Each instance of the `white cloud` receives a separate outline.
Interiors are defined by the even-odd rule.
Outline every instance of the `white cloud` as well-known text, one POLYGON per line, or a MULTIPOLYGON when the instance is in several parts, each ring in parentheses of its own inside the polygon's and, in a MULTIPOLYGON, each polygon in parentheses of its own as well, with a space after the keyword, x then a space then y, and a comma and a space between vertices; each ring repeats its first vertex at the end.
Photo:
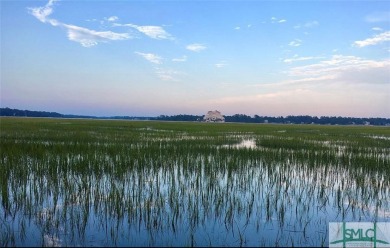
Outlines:
POLYGON ((100 42, 106 42, 109 40, 124 40, 132 38, 126 33, 117 33, 110 31, 97 31, 73 25, 63 24, 60 25, 64 27, 68 30, 67 31, 69 40, 74 41, 80 43, 82 46, 86 47, 90 47, 96 45, 100 42))
POLYGON ((283 62, 288 63, 290 63, 300 61, 304 61, 317 59, 324 58, 322 57, 315 57, 311 56, 305 57, 300 57, 296 55, 297 56, 295 56, 292 58, 284 59, 283 62))
POLYGON ((183 55, 185 56, 183 56, 180 58, 173 58, 172 61, 175 62, 186 62, 187 60, 187 56, 183 55))
POLYGON ((372 30, 375 31, 383 31, 383 29, 379 27, 373 27, 372 30))
POLYGON ((116 23, 112 26, 129 27, 133 28, 135 29, 147 36, 151 38, 160 40, 163 39, 174 40, 174 37, 163 29, 162 27, 158 26, 143 26, 132 24, 120 24, 116 23))
POLYGON ((261 93, 257 92, 247 95, 237 95, 229 97, 216 98, 212 99, 205 103, 206 106, 215 105, 221 109, 225 109, 232 113, 245 111, 256 113, 261 109, 263 115, 272 115, 270 116, 280 115, 284 116, 289 115, 302 115, 325 116, 354 116, 363 117, 376 115, 381 116, 389 114, 384 105, 387 101, 388 94, 376 91, 372 92, 360 88, 352 87, 340 87, 336 85, 329 85, 323 88, 310 88, 294 87, 293 89, 287 88, 277 88, 270 92, 261 93))
POLYGON ((290 46, 296 47, 301 46, 302 42, 303 41, 299 39, 295 39, 288 44, 290 46))
POLYGON ((175 82, 180 81, 175 77, 180 74, 181 74, 180 72, 170 69, 157 68, 156 73, 159 78, 164 81, 173 81, 175 82))
POLYGON ((278 114, 284 115, 299 114, 324 115, 367 116, 377 115, 381 116, 389 114, 388 106, 390 94, 388 90, 390 85, 389 75, 390 67, 390 59, 377 61, 353 56, 336 55, 329 58, 310 65, 294 67, 287 72, 289 79, 275 83, 248 85, 252 88, 245 93, 235 92, 230 96, 218 98, 210 99, 208 103, 222 106, 232 112, 244 109, 247 111, 257 111, 259 107, 265 111, 270 108, 273 115, 278 114))
MULTIPOLYGON (((112 40, 126 40, 132 37, 127 33, 118 33, 110 31, 97 31, 74 25, 66 24, 51 18, 49 18, 53 11, 52 6, 56 0, 51 0, 43 7, 29 8, 31 14, 35 17, 40 21, 44 23, 48 23, 54 26, 58 26, 67 29, 67 36, 69 40, 74 41, 79 43, 85 47, 91 47, 96 45, 100 42, 106 42, 112 40)), ((109 18, 114 18, 113 16, 109 18)))
POLYGON ((387 31, 380 34, 375 35, 374 37, 365 39, 366 40, 356 41, 355 40, 354 45, 359 47, 363 47, 367 46, 374 45, 385 42, 386 41, 390 41, 390 31, 387 31))
POLYGON ((162 64, 162 57, 158 56, 158 55, 150 53, 146 53, 136 52, 135 53, 141 56, 150 62, 156 64, 162 64))
POLYGON ((303 24, 299 24, 294 26, 294 29, 307 28, 313 28, 319 25, 319 22, 315 20, 314 21, 310 21, 303 24))
POLYGON ((275 17, 271 17, 271 23, 283 23, 288 21, 285 19, 280 19, 275 17))
POLYGON ((384 22, 390 22, 390 11, 377 11, 379 12, 375 12, 371 13, 365 17, 365 19, 366 21, 371 23, 384 22))
POLYGON ((116 16, 112 16, 105 19, 108 20, 106 21, 113 22, 118 20, 118 17, 116 16))
POLYGON ((322 76, 306 77, 298 79, 287 80, 280 83, 280 85, 293 85, 302 84, 302 85, 315 82, 322 82, 336 79, 336 76, 334 75, 324 75, 322 76))
POLYGON ((320 78, 326 76, 331 76, 335 81, 354 84, 358 83, 373 84, 390 84, 388 72, 390 69, 390 59, 378 61, 373 60, 369 60, 354 56, 333 55, 330 60, 324 60, 314 64, 296 67, 290 69, 287 74, 292 77, 299 77, 300 79, 309 78, 315 79, 316 78, 320 78))
POLYGON ((187 49, 194 52, 199 52, 207 48, 207 47, 202 44, 196 43, 192 44, 190 44, 186 46, 186 50, 187 49))
POLYGON ((87 22, 95 22, 99 21, 95 18, 91 19, 86 19, 87 22))
POLYGON ((226 62, 227 61, 221 61, 217 63, 216 62, 215 67, 220 68, 222 68, 228 65, 226 62))
POLYGON ((171 35, 165 31, 162 27, 156 26, 138 26, 136 29, 141 32, 153 39, 173 39, 171 35))
POLYGON ((41 7, 27 8, 30 10, 30 14, 31 14, 37 18, 39 20, 44 23, 48 22, 49 19, 47 18, 52 14, 53 10, 52 7, 56 0, 49 0, 49 1, 45 6, 41 7))
MULTIPOLYGON (((78 26, 76 25, 63 23, 49 17, 53 12, 53 4, 58 0, 49 0, 47 4, 43 7, 39 7, 29 8, 29 12, 40 21, 44 23, 48 23, 54 26, 59 26, 65 28, 67 32, 68 39, 79 43, 85 47, 91 47, 96 45, 100 42, 106 42, 112 40, 126 40, 132 38, 129 33, 119 33, 111 31, 97 31, 78 26)), ((113 23, 113 26, 124 26, 131 27, 146 35, 151 38, 156 39, 168 39, 172 40, 175 38, 159 26, 142 26, 131 24, 121 24, 113 23)), ((111 16, 103 19, 109 22, 114 22, 120 19, 116 16, 111 16)))
POLYGON ((245 28, 248 29, 249 29, 254 25, 250 24, 246 24, 248 25, 241 27, 242 26, 238 26, 234 27, 234 30, 240 30, 245 28))

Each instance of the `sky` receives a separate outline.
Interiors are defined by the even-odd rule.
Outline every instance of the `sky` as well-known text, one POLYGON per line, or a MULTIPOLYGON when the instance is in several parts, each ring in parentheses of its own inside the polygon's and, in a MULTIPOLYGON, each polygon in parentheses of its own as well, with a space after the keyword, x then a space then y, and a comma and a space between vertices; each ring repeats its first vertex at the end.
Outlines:
POLYGON ((60 0, 39 1, 1 0, 1 107, 57 112, 65 114, 76 114, 106 116, 124 115, 129 116, 149 116, 187 114, 203 115, 210 110, 218 110, 225 115, 241 114, 267 116, 307 115, 316 116, 379 117, 390 118, 390 1, 304 1, 123 1, 96 0, 92 1, 60 0))

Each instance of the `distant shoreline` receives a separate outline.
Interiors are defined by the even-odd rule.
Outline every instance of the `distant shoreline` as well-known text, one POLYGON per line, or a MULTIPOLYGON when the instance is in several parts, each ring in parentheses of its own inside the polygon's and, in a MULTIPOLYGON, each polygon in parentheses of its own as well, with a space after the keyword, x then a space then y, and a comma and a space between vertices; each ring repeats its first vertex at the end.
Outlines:
MULTIPOLYGON (((324 116, 319 117, 306 115, 304 116, 288 116, 284 117, 260 116, 256 115, 252 117, 244 114, 237 114, 229 116, 224 114, 225 122, 234 123, 282 124, 302 124, 325 125, 363 125, 386 126, 390 126, 390 118, 383 118, 379 117, 373 118, 348 117, 324 116)), ((188 115, 184 114, 168 116, 166 115, 162 115, 155 117, 133 116, 92 116, 82 115, 62 114, 54 112, 23 110, 6 108, 0 108, 0 117, 18 117, 41 118, 51 118, 74 119, 90 119, 113 120, 123 120, 154 121, 180 121, 201 122, 204 115, 188 115)))

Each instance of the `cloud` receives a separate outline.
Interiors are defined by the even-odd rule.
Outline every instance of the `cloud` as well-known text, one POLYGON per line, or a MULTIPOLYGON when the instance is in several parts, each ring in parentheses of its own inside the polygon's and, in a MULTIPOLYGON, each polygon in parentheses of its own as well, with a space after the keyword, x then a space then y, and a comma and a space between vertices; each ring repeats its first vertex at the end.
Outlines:
POLYGON ((288 44, 289 46, 296 47, 301 46, 302 42, 303 41, 299 39, 295 39, 288 44))
POLYGON ((285 59, 282 61, 286 63, 291 63, 299 61, 304 61, 317 59, 324 58, 322 57, 315 57, 311 56, 305 57, 300 57, 297 55, 296 54, 293 58, 285 59))
POLYGON ((190 44, 186 46, 186 50, 187 49, 194 52, 199 52, 207 48, 207 47, 203 45, 198 43, 193 43, 195 44, 190 44))
POLYGON ((187 56, 183 55, 185 56, 183 56, 180 58, 173 58, 172 61, 175 62, 186 62, 187 60, 187 56))
POLYGON ((362 117, 369 116, 376 116, 390 115, 384 106, 387 101, 388 94, 381 92, 371 92, 363 89, 352 87, 339 87, 336 85, 330 85, 324 88, 301 88, 301 87, 290 89, 278 88, 271 92, 254 92, 248 95, 237 95, 229 97, 216 98, 212 99, 205 103, 206 106, 215 105, 221 109, 225 109, 232 113, 245 111, 249 112, 256 113, 261 109, 263 115, 268 115, 272 116, 279 115, 285 116, 290 115, 337 116, 358 116, 362 117))
POLYGON ((381 116, 389 114, 388 105, 389 93, 388 88, 390 85, 389 75, 390 67, 390 59, 384 60, 371 60, 353 56, 335 55, 327 59, 305 66, 297 66, 290 69, 286 74, 290 79, 272 83, 248 85, 252 88, 246 93, 235 92, 230 96, 211 99, 207 103, 222 106, 232 112, 243 110, 257 112, 259 107, 265 111, 269 110, 274 114, 288 115, 295 114, 360 116, 375 115, 381 116))
MULTIPOLYGON (((44 23, 48 23, 52 25, 64 28, 67 30, 67 36, 69 40, 74 41, 79 43, 85 47, 91 47, 96 45, 100 42, 107 42, 111 40, 126 40, 132 38, 128 33, 118 33, 110 31, 97 31, 74 25, 66 24, 56 20, 48 17, 53 13, 52 6, 56 0, 51 0, 43 7, 29 8, 31 14, 35 17, 40 21, 44 23)), ((115 17, 111 17, 108 19, 115 19, 115 17)))
POLYGON ((163 29, 162 27, 158 26, 143 26, 132 24, 120 24, 116 23, 112 26, 129 27, 133 28, 135 29, 147 36, 151 38, 160 40, 163 39, 174 40, 174 37, 163 29))
POLYGON ((371 13, 365 17, 365 21, 368 22, 372 23, 383 22, 390 22, 390 11, 377 11, 379 12, 375 12, 371 13))
POLYGON ((292 68, 286 73, 292 77, 297 77, 301 80, 307 78, 312 78, 312 81, 317 78, 321 78, 325 76, 331 76, 334 82, 341 82, 354 84, 358 83, 369 84, 390 84, 388 72, 390 69, 390 59, 377 61, 375 60, 369 60, 354 56, 333 55, 330 60, 324 60, 314 64, 304 66, 300 66, 292 68))
POLYGON ((311 28, 315 27, 319 25, 319 22, 317 21, 312 21, 305 23, 303 26, 306 28, 311 28))
POLYGON ((294 25, 294 29, 307 28, 313 28, 319 25, 319 22, 315 20, 314 21, 310 21, 303 24, 299 24, 295 26, 294 25))
POLYGON ((31 14, 39 20, 44 23, 48 22, 49 19, 48 18, 53 12, 52 5, 57 1, 55 0, 49 0, 49 1, 46 5, 42 7, 38 7, 28 8, 31 14))
POLYGON ((237 31, 242 29, 243 28, 250 29, 252 26, 252 24, 246 24, 248 25, 241 27, 242 26, 238 26, 234 27, 234 30, 238 30, 237 31))
MULTIPOLYGON (((41 7, 29 8, 29 12, 40 21, 44 23, 48 23, 54 26, 59 26, 65 28, 67 31, 67 36, 69 40, 74 41, 79 43, 85 47, 91 47, 97 45, 98 43, 119 40, 125 40, 133 38, 129 33, 119 33, 111 31, 97 31, 74 25, 64 23, 48 17, 53 13, 53 5, 58 0, 50 0, 45 6, 41 7)), ((174 40, 173 36, 166 32, 162 27, 156 26, 142 26, 131 24, 120 24, 114 23, 113 26, 124 26, 131 27, 135 29, 149 37, 155 39, 169 39, 174 40)), ((111 16, 103 19, 109 22, 114 22, 120 19, 116 16, 111 16)))
POLYGON ((138 26, 136 29, 141 32, 153 39, 172 39, 174 38, 161 27, 157 26, 138 26))
POLYGON ((136 29, 142 33, 154 39, 172 39, 172 36, 168 33, 161 27, 157 26, 137 26, 136 29))
POLYGON ((227 61, 221 61, 217 63, 216 62, 215 67, 220 68, 222 68, 228 65, 226 62, 227 61))
POLYGON ((131 38, 129 34, 125 33, 117 33, 110 31, 97 31, 73 25, 63 24, 60 25, 64 27, 68 30, 67 31, 69 40, 77 42, 81 44, 82 46, 87 47, 91 47, 98 44, 100 42, 106 42, 109 40, 124 40, 129 39, 131 38))
POLYGON ((112 16, 105 19, 108 20, 106 21, 113 22, 118 20, 118 17, 116 16, 112 16))
POLYGON ((173 81, 175 82, 180 81, 175 77, 180 74, 181 74, 180 72, 170 69, 157 68, 156 71, 157 76, 162 80, 165 81, 173 81))
POLYGON ((136 52, 135 53, 141 56, 150 62, 156 64, 162 64, 162 57, 158 56, 158 55, 150 53, 146 53, 136 52))
POLYGON ((374 37, 359 41, 355 41, 354 44, 355 46, 362 47, 373 45, 374 45, 388 41, 390 41, 390 31, 387 31, 380 34, 375 35, 374 37))
POLYGON ((283 23, 288 21, 285 19, 280 19, 275 17, 271 17, 271 23, 283 23))
POLYGON ((383 31, 383 29, 379 27, 373 27, 372 30, 375 31, 383 31))

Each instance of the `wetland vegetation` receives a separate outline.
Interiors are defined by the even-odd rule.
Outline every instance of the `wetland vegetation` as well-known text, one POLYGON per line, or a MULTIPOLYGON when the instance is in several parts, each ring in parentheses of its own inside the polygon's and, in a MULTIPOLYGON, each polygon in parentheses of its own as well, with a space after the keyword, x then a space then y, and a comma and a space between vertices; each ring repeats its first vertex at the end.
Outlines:
POLYGON ((0 181, 0 246, 177 246, 328 246, 328 222, 353 221, 390 221, 390 127, 250 124, 100 120, 12 118, 1 118, 0 181))

